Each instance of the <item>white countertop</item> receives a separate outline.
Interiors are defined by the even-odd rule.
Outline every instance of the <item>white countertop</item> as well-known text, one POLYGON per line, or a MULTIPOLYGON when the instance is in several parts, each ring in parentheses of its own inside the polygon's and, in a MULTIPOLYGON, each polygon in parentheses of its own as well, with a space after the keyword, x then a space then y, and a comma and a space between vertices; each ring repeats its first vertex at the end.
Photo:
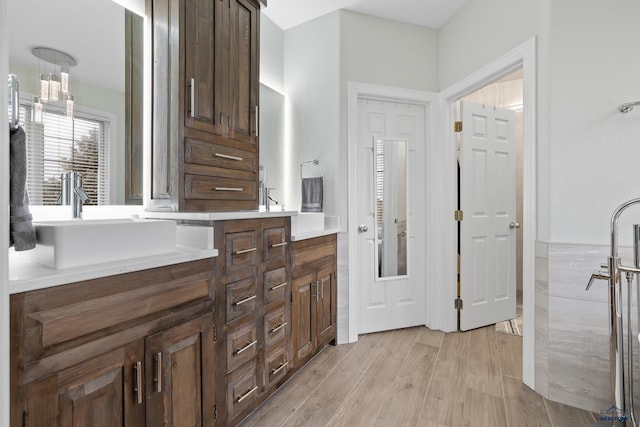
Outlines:
POLYGON ((281 217, 288 217, 298 215, 298 211, 281 211, 274 210, 270 211, 243 211, 221 212, 155 212, 145 211, 139 215, 144 218, 165 219, 188 220, 213 221, 224 220, 256 219, 260 218, 281 217))
POLYGON ((9 292, 12 294, 46 288, 70 283, 142 270, 218 256, 218 249, 202 249, 185 246, 176 246, 175 252, 145 257, 134 258, 123 260, 64 269, 55 269, 28 261, 26 257, 21 257, 19 252, 15 252, 12 248, 9 252, 9 292))
POLYGON ((318 230, 310 232, 293 234, 291 236, 291 241, 299 241, 327 235, 340 233, 341 229, 338 227, 334 228, 326 228, 322 230, 318 230))

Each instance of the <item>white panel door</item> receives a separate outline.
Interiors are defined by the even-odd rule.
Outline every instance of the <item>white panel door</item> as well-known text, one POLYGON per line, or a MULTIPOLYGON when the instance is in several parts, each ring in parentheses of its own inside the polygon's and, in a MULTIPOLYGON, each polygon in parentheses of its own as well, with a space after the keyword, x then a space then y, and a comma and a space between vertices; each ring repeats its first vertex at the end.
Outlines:
POLYGON ((367 230, 359 233, 356 240, 357 257, 354 261, 355 278, 359 305, 357 330, 359 334, 407 327, 425 324, 425 255, 426 247, 425 224, 426 206, 425 197, 426 173, 424 165, 426 133, 425 106, 368 99, 358 99, 358 140, 355 155, 357 160, 356 171, 356 213, 359 223, 350 226, 356 230, 361 224, 367 230), (383 225, 376 224, 375 209, 381 205, 386 211, 385 222, 392 218, 390 204, 399 194, 387 193, 382 203, 375 195, 375 142, 381 140, 406 140, 406 158, 407 172, 385 170, 385 178, 392 172, 393 188, 406 188, 408 199, 408 211, 400 214, 406 216, 407 228, 406 237, 395 223, 383 225), (400 244, 388 245, 395 251, 403 251, 406 245, 407 260, 406 275, 399 275, 397 268, 385 265, 385 259, 378 259, 375 235, 382 229, 386 239, 397 239, 400 244), (379 278, 377 273, 383 269, 392 277, 379 278))
POLYGON ((516 312, 516 193, 515 113, 510 110, 500 109, 490 106, 461 102, 461 113, 463 125, 460 150, 460 195, 463 214, 460 230, 461 252, 460 256, 461 266, 460 285, 463 308, 460 313, 460 329, 464 331, 515 318, 516 312))

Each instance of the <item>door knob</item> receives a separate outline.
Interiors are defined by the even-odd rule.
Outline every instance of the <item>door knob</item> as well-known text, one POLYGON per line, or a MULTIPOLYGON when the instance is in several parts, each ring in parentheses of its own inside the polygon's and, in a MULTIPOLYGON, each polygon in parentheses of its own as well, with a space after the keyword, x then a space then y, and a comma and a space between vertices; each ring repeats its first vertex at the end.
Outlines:
POLYGON ((363 233, 368 231, 368 227, 365 225, 361 225, 358 227, 358 231, 359 233, 363 233))
POLYGON ((512 222, 509 224, 509 228, 512 229, 519 229, 521 227, 519 223, 517 222, 512 222))

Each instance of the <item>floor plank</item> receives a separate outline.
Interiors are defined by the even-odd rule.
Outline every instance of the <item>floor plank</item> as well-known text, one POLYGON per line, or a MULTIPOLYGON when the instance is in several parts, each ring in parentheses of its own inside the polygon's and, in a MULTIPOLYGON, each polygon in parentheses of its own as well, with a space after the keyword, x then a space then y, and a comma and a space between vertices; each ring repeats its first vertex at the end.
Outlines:
POLYGON ((326 348, 242 423, 242 427, 300 426, 311 427, 357 426, 482 427, 516 427, 539 426, 550 427, 579 426, 591 427, 596 423, 593 413, 548 401, 522 384, 522 337, 496 332, 493 326, 462 333, 444 333, 421 327, 364 335, 360 336, 357 343, 326 348))

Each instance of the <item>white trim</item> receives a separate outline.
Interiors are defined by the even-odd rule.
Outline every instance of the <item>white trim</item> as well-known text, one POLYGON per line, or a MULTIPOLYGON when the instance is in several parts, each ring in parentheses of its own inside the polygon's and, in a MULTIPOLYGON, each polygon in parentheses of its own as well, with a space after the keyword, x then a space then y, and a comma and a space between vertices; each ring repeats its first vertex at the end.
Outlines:
MULTIPOLYGON (((9 352, 10 347, 9 328, 9 306, 8 269, 9 209, 5 208, 9 205, 9 133, 7 117, 8 111, 8 97, 7 84, 3 81, 0 91, 0 115, 4 120, 0 120, 0 204, 3 208, 0 211, 0 267, 0 378, 4 379, 0 384, 0 426, 10 426, 10 392, 9 381, 10 375, 9 352)), ((8 35, 7 2, 0 0, 0 75, 4 79, 8 74, 9 53, 8 42, 8 35)))
MULTIPOLYGON (((444 230, 443 251, 441 263, 444 267, 443 276, 439 277, 440 283, 454 283, 457 272, 456 228, 454 221, 450 220, 452 213, 456 208, 456 174, 454 134, 451 124, 454 120, 452 109, 455 102, 464 96, 522 67, 524 75, 524 150, 523 173, 523 369, 523 382, 535 390, 535 362, 534 357, 535 341, 535 244, 537 233, 537 168, 536 155, 537 151, 536 112, 536 76, 537 72, 536 53, 536 39, 532 38, 521 45, 485 66, 441 93, 441 110, 445 115, 442 120, 443 130, 441 141, 449 141, 438 148, 440 158, 445 159, 444 191, 439 194, 438 202, 446 208, 437 213, 450 219, 442 222, 444 230)), ((438 300, 441 306, 452 306, 456 295, 455 286, 443 286, 444 292, 438 300)), ((456 328, 456 313, 452 310, 446 312, 441 329, 449 331, 456 328)))
MULTIPOLYGON (((417 104, 425 106, 425 119, 426 159, 423 159, 428 169, 434 161, 431 155, 431 148, 434 137, 435 111, 434 104, 437 99, 437 94, 428 92, 348 81, 347 85, 348 99, 347 104, 348 124, 348 198, 349 202, 347 231, 349 236, 348 262, 349 302, 348 314, 349 324, 349 331, 348 342, 352 343, 358 341, 357 324, 358 304, 355 272, 353 266, 357 257, 355 250, 356 244, 358 219, 355 214, 354 204, 356 199, 354 192, 355 184, 355 171, 356 159, 354 153, 357 137, 358 98, 365 97, 370 97, 394 100, 417 104)), ((430 255, 433 246, 427 238, 431 233, 429 214, 426 221, 424 238, 427 243, 427 251, 425 258, 427 273, 433 265, 430 255)), ((430 312, 434 302, 427 298, 426 324, 430 327, 430 312)), ((422 196, 426 198, 428 210, 430 210, 428 184, 424 186, 425 192, 422 196)), ((433 282, 428 281, 425 294, 429 295, 433 282)))

